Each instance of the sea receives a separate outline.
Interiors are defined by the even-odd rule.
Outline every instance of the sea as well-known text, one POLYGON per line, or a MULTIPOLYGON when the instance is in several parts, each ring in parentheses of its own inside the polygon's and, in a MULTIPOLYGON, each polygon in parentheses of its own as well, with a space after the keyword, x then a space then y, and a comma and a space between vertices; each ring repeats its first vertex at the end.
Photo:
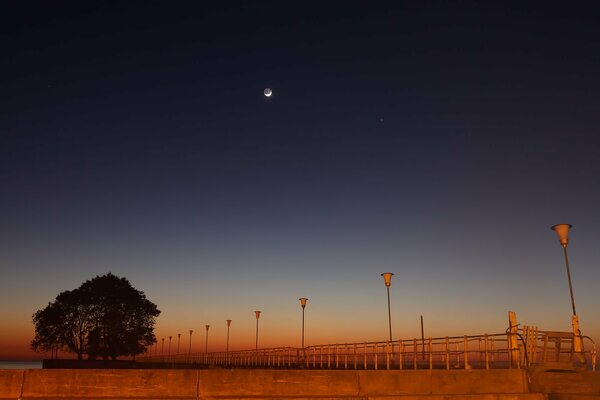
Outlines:
POLYGON ((42 369, 42 360, 34 361, 22 361, 4 360, 0 360, 0 369, 42 369))

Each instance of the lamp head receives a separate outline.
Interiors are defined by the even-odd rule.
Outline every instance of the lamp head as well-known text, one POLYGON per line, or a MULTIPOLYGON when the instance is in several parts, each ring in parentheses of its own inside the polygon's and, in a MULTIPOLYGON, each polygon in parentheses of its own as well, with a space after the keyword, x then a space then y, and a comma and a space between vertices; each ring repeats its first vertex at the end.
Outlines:
POLYGON ((231 324, 232 320, 228 319, 229 320, 226 320, 228 328, 231 324))
POLYGON ((208 331, 210 327, 210 325, 205 325, 206 331, 208 331))
POLYGON ((391 280, 394 273, 389 272, 386 272, 381 274, 382 278, 383 277, 385 284, 386 287, 390 287, 391 285, 391 280))
POLYGON ((569 231, 572 226, 571 224, 556 224, 551 227, 551 229, 555 231, 557 234, 560 244, 565 248, 567 247, 568 243, 568 239, 569 231))
POLYGON ((257 321, 258 320, 260 316, 261 312, 262 311, 257 311, 259 310, 255 311, 254 310, 256 317, 257 321))
POLYGON ((299 300, 301 304, 301 307, 304 308, 306 307, 306 304, 308 300, 308 298, 303 298, 305 297, 299 299, 299 300))
POLYGON ((192 335, 193 331, 194 330, 189 330, 190 335, 192 335))

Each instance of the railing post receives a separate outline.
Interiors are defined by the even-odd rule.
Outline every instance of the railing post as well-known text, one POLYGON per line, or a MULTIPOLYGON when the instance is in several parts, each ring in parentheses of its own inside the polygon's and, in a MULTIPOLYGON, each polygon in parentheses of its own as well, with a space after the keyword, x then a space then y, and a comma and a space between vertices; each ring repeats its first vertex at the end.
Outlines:
POLYGON ((321 344, 319 347, 320 357, 319 356, 320 360, 320 368, 323 368, 323 348, 321 344))
POLYGON ((399 340, 399 369, 402 370, 403 368, 403 358, 404 348, 404 344, 402 340, 399 340))
POLYGON ((485 366, 486 370, 489 369, 489 362, 488 343, 488 335, 487 332, 484 336, 485 352, 485 366))
POLYGON ((386 345, 386 367, 388 371, 390 368, 390 343, 392 343, 388 341, 386 345))
POLYGON ((378 368, 378 345, 376 342, 374 345, 374 367, 376 371, 378 368))
POLYGON ((466 335, 464 337, 464 368, 465 370, 470 368, 468 361, 468 339, 466 335))
POLYGON ((446 360, 446 369, 449 370, 450 368, 450 359, 449 342, 449 338, 450 337, 446 336, 445 344, 446 360))
POLYGON ((348 346, 349 345, 345 344, 344 355, 344 368, 347 369, 348 355, 348 346))
POLYGON ((417 341, 415 337, 413 340, 413 367, 416 371, 417 367, 417 341))
POLYGON ((433 359, 432 342, 432 338, 430 335, 429 340, 429 369, 432 370, 433 368, 433 359))
POLYGON ((353 346, 354 358, 354 369, 357 369, 357 346, 356 342, 353 346))
POLYGON ((367 345, 365 341, 364 346, 364 350, 363 354, 364 358, 364 368, 366 371, 367 367, 367 345))
POLYGON ((519 349, 517 336, 518 330, 518 326, 515 312, 509 310, 509 335, 508 339, 509 343, 510 359, 509 363, 511 368, 514 367, 519 368, 519 349))

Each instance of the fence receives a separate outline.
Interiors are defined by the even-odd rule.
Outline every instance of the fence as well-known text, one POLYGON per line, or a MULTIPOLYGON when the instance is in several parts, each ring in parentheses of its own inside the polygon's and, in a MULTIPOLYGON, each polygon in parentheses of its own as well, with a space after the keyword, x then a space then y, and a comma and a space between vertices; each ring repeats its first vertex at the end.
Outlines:
POLYGON ((591 350, 580 354, 573 353, 573 335, 569 333, 540 331, 535 327, 525 326, 514 333, 486 334, 480 335, 374 342, 328 344, 310 346, 303 348, 285 347, 240 351, 180 354, 168 356, 150 356, 138 357, 138 361, 173 364, 194 364, 200 367, 217 366, 251 368, 297 368, 320 369, 472 369, 523 368, 553 362, 565 362, 587 366, 591 361, 591 368, 595 371, 596 357, 595 345, 589 337, 583 337, 591 342, 591 350))

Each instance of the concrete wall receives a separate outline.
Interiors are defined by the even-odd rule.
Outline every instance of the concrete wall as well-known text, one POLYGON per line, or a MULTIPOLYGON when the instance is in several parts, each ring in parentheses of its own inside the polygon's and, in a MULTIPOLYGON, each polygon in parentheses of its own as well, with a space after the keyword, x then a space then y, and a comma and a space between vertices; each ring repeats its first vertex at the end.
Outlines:
POLYGON ((12 370, 0 370, 0 399, 45 399, 72 398, 89 399, 128 398, 145 399, 154 398, 173 399, 268 398, 332 398, 359 399, 396 396, 419 396, 422 400, 428 396, 432 398, 447 398, 452 394, 466 399, 474 395, 487 395, 486 399, 495 400, 500 395, 512 395, 511 399, 519 399, 528 392, 526 374, 521 370, 419 371, 373 371, 265 370, 151 370, 41 370, 20 371, 12 370))
POLYGON ((542 392, 548 394, 551 399, 560 397, 554 396, 560 394, 564 396, 559 398, 565 398, 565 395, 594 396, 600 400, 600 372, 567 372, 534 372, 532 375, 531 389, 535 391, 542 392))
POLYGON ((20 397, 25 372, 22 370, 0 370, 0 399, 16 399, 20 397))
POLYGON ((518 370, 384 371, 284 370, 143 370, 83 370, 77 369, 43 370, 0 370, 0 399, 205 399, 298 399, 389 400, 393 399, 412 400, 545 400, 600 399, 600 373, 549 373, 533 374, 530 386, 525 371, 518 370))

